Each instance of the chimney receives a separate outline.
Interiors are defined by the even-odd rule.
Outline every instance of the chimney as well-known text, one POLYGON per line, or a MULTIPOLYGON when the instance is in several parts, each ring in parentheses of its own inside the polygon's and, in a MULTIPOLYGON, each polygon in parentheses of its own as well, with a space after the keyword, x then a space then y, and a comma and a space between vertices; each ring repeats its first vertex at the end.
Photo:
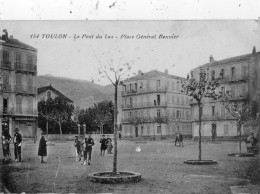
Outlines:
POLYGON ((7 39, 8 41, 8 33, 6 29, 3 30, 4 34, 2 36, 2 40, 6 41, 7 39))
POLYGON ((255 54, 256 52, 256 48, 257 47, 253 46, 252 54, 255 54))
POLYGON ((138 70, 138 76, 141 76, 142 74, 141 70, 138 70))
POLYGON ((168 69, 165 69, 165 74, 168 74, 168 69))
POLYGON ((210 62, 210 63, 214 62, 213 54, 212 56, 211 54, 209 58, 210 62))

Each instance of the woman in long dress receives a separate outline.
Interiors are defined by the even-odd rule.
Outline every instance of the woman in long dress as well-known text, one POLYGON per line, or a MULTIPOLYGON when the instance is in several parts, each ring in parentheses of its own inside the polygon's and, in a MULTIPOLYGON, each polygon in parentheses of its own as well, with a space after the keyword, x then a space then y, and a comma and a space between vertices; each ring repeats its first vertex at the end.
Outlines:
POLYGON ((43 159, 44 156, 47 156, 47 146, 46 142, 48 141, 45 140, 44 133, 40 134, 42 135, 39 143, 38 156, 41 156, 41 163, 46 163, 43 159))

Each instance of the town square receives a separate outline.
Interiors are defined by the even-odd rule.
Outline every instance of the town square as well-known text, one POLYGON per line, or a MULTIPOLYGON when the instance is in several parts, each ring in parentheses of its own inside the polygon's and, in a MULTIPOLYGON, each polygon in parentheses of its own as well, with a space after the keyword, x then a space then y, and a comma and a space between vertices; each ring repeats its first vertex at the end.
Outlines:
POLYGON ((0 155, 1 165, 1 188, 3 193, 255 193, 259 192, 260 174, 259 146, 260 134, 260 28, 259 21, 241 21, 103 21, 89 22, 61 21, 49 22, 1 21, 0 48, 0 118, 1 150, 0 155), (20 32, 16 26, 23 26, 20 32))

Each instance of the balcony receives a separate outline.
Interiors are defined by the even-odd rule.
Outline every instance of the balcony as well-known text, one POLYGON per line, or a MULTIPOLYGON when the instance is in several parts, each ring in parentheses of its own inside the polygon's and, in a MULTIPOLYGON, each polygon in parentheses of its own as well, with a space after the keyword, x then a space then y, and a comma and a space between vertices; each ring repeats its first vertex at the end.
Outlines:
POLYGON ((30 115, 37 116, 38 115, 38 111, 37 110, 27 109, 26 110, 24 113, 24 115, 30 115))
POLYGON ((19 62, 15 62, 15 71, 19 72, 23 72, 36 73, 37 71, 37 66, 32 64, 27 64, 19 62))
MULTIPOLYGON (((154 118, 152 117, 142 117, 142 119, 144 122, 145 123, 153 122, 154 120, 154 118)), ((130 123, 131 121, 134 117, 130 118, 122 118, 121 122, 124 123, 130 123)))
POLYGON ((160 103, 148 102, 138 103, 132 104, 122 105, 122 109, 130 109, 143 108, 147 108, 162 107, 167 106, 167 102, 165 101, 161 101, 160 103))
POLYGON ((244 82, 242 81, 246 82, 249 78, 248 75, 236 75, 231 77, 229 76, 224 76, 223 79, 220 80, 220 83, 235 82, 244 82))
POLYGON ((36 87, 32 86, 17 85, 15 85, 14 93, 15 91, 15 93, 24 94, 31 94, 35 95, 36 93, 36 87))
POLYGON ((167 87, 165 86, 155 86, 157 87, 152 87, 140 88, 137 90, 133 90, 123 91, 121 92, 122 96, 132 95, 137 94, 147 93, 156 92, 165 92, 167 91, 167 87))
POLYGON ((2 113, 4 114, 2 115, 14 115, 15 113, 15 112, 14 108, 5 108, 7 107, 4 108, 2 113))
POLYGON ((1 60, 1 64, 0 67, 3 69, 12 70, 11 63, 12 62, 8 61, 1 60))
POLYGON ((2 92, 6 93, 10 93, 11 91, 11 85, 9 84, 3 84, 2 87, 2 92))

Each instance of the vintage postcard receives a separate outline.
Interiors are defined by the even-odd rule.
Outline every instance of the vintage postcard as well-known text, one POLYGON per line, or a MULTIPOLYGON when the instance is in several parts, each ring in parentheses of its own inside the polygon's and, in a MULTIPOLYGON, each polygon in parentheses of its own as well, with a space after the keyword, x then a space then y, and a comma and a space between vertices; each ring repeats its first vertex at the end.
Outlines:
POLYGON ((260 175, 259 169, 260 109, 260 20, 191 20, 145 21, 0 21, 0 134, 1 138, 0 151, 0 169, 1 193, 234 193, 259 193, 260 175))

